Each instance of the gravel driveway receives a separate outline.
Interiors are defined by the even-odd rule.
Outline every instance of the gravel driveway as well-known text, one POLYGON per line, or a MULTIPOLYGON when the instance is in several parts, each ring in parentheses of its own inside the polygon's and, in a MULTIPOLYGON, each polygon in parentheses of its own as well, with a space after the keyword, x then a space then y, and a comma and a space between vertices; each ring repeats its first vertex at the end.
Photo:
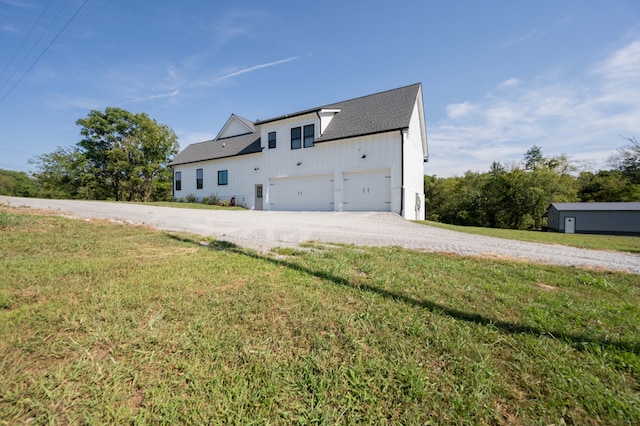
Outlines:
POLYGON ((39 209, 59 211, 63 215, 72 217, 105 219, 136 224, 145 224, 161 230, 182 231, 216 238, 261 251, 280 246, 292 247, 309 240, 372 246, 396 246, 433 252, 446 252, 469 256, 501 257, 535 262, 625 271, 640 275, 640 255, 573 248, 563 246, 532 243, 466 234, 412 223, 393 213, 365 212, 293 212, 201 210, 94 201, 30 199, 0 196, 0 204, 16 207, 24 206, 39 209))

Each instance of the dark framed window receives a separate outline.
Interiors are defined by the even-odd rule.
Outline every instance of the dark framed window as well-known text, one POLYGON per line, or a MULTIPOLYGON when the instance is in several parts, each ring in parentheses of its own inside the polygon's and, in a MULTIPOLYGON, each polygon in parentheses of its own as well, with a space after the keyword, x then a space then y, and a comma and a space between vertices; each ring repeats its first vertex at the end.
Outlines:
POLYGON ((291 148, 292 150, 301 148, 301 127, 296 127, 291 129, 291 148))
POLYGON ((175 190, 180 191, 181 189, 181 173, 182 172, 178 171, 176 172, 175 173, 175 190))
POLYGON ((218 185, 227 185, 228 183, 228 170, 222 170, 218 171, 218 185))
POLYGON ((268 135, 268 147, 269 149, 273 149, 276 148, 276 132, 270 132, 268 135))
POLYGON ((306 148, 315 146, 314 145, 314 124, 310 124, 312 125, 308 125, 304 126, 304 137, 303 146, 306 148))
POLYGON ((203 187, 203 169, 197 169, 196 172, 196 189, 202 189, 203 187))

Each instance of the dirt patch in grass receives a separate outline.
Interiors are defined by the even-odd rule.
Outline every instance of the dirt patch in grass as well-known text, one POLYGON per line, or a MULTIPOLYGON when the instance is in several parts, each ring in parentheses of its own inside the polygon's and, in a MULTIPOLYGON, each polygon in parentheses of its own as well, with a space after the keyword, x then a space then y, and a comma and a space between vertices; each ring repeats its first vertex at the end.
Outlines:
POLYGON ((558 288, 554 286, 541 282, 537 282, 536 285, 540 290, 548 292, 552 292, 557 290, 558 288))

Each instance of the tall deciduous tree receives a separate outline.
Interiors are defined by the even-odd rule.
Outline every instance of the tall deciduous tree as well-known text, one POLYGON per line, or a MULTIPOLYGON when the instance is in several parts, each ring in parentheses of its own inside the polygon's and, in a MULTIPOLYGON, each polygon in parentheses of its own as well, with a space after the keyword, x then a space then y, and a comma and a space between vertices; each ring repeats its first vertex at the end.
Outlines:
POLYGON ((634 137, 625 138, 630 144, 618 149, 617 153, 611 156, 608 161, 613 168, 620 171, 634 184, 640 184, 640 142, 634 137))
POLYGON ((179 148, 176 135, 168 126, 160 124, 143 113, 135 114, 119 108, 107 108, 103 111, 92 110, 85 118, 77 120, 83 139, 71 148, 60 148, 52 153, 37 157, 33 162, 37 164, 40 172, 35 175, 51 196, 58 197, 97 199, 133 200, 148 201, 153 197, 165 199, 170 192, 172 175, 167 165, 171 157, 176 154, 179 148))
POLYGON ((488 173, 467 172, 463 177, 457 177, 440 179, 430 178, 424 188, 429 191, 426 198, 431 204, 427 206, 428 218, 454 224, 490 227, 524 229, 531 228, 538 229, 544 226, 544 215, 550 203, 556 201, 576 201, 577 184, 571 174, 578 169, 565 155, 554 157, 545 157, 540 147, 534 146, 525 155, 522 165, 516 165, 506 168, 497 162, 493 163, 488 173))

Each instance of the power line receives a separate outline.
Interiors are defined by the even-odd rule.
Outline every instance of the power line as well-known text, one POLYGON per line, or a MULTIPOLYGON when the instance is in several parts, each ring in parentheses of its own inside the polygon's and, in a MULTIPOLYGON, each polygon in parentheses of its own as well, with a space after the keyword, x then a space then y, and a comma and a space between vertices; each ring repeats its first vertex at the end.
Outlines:
POLYGON ((24 78, 39 61, 60 36, 66 29, 84 7, 89 0, 85 0, 76 11, 41 53, 36 59, 9 90, 0 100, 0 103, 4 101, 12 92, 15 88, 24 78))
POLYGON ((13 170, 29 172, 33 172, 33 169, 26 168, 22 166, 15 165, 6 163, 0 163, 0 168, 8 168, 9 170, 13 170))
POLYGON ((70 0, 67 0, 66 2, 58 11, 44 31, 42 31, 40 35, 33 45, 32 45, 27 53, 20 62, 15 68, 11 74, 4 82, 0 88, 0 92, 11 81, 14 76, 20 69, 25 62, 29 57, 33 51, 38 45, 43 38, 49 31, 64 9, 68 4, 70 0))
POLYGON ((28 33, 9 61, 0 74, 0 81, 4 75, 6 71, 13 62, 22 48, 23 48, 26 42, 30 37, 34 30, 37 26, 41 19, 49 8, 53 0, 49 0, 47 6, 45 7, 28 33))
POLYGON ((17 153, 25 154, 30 155, 38 155, 36 154, 31 153, 23 151, 22 151, 6 148, 0 147, 0 150, 9 151, 17 153))

